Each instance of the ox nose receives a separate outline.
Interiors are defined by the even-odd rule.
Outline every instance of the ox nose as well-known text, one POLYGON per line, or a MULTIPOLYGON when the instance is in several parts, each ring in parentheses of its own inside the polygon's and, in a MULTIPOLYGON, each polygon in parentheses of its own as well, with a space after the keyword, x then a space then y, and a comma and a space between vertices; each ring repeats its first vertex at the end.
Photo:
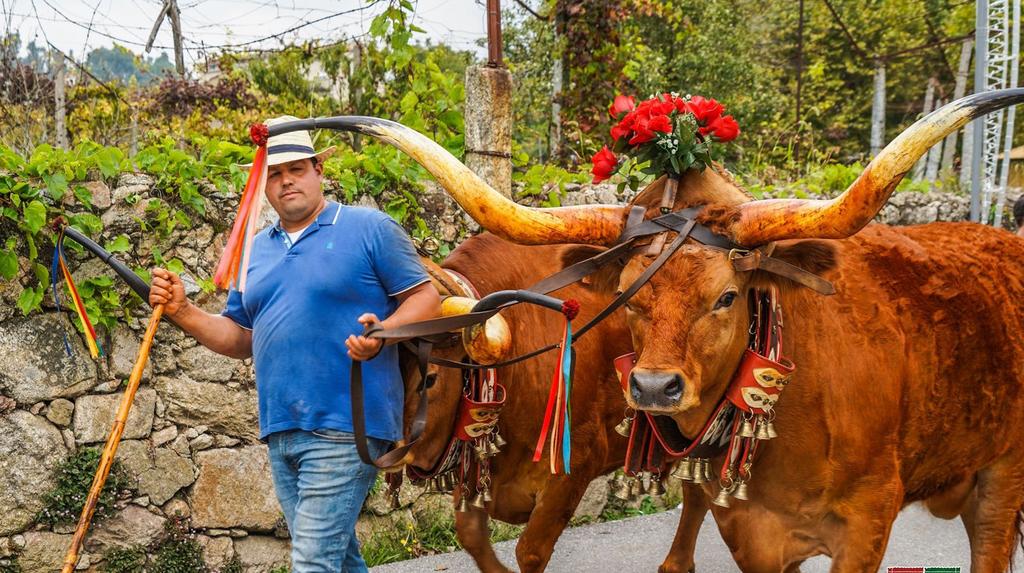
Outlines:
POLYGON ((677 373, 642 371, 634 369, 630 376, 630 390, 632 398, 642 408, 671 407, 677 405, 682 397, 684 386, 684 379, 677 373))

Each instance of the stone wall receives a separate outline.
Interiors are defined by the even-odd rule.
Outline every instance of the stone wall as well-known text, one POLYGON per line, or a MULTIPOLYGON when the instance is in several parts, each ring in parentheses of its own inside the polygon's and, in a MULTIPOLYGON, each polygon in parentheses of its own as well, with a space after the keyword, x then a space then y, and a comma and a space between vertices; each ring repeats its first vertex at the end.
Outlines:
MULTIPOLYGON (((153 544, 160 539, 165 521, 177 513, 190 517, 209 564, 215 568, 237 556, 247 571, 264 572, 288 562, 287 532, 270 481, 266 448, 257 439, 256 394, 250 361, 230 360, 206 350, 167 321, 160 328, 117 455, 137 486, 134 498, 121 500, 114 516, 94 522, 79 569, 94 571, 111 548, 153 544)), ((53 471, 60 461, 81 447, 103 447, 147 321, 147 307, 138 307, 111 332, 104 333, 105 357, 92 361, 67 314, 56 312, 48 296, 43 311, 23 317, 14 304, 21 288, 0 281, 0 484, 0 561, 16 559, 25 573, 57 571, 74 527, 47 529, 34 524, 45 494, 53 485, 53 471), (64 332, 75 352, 70 358, 64 351, 64 332)), ((88 183, 106 228, 101 243, 126 232, 135 250, 120 256, 132 264, 143 264, 158 246, 166 260, 177 257, 184 262, 189 297, 206 310, 220 311, 224 296, 200 291, 196 277, 207 277, 222 249, 227 222, 234 216, 234 197, 207 190, 207 214, 190 229, 177 229, 165 238, 153 238, 140 230, 147 198, 158 194, 150 177, 126 173, 112 189, 100 181, 88 183)), ((967 211, 965 196, 900 194, 882 211, 881 220, 894 223, 915 223, 941 219, 962 219, 967 211)), ((358 528, 363 541, 376 531, 427 510, 450 511, 450 504, 438 495, 406 490, 401 509, 393 513, 381 497, 371 498, 358 528)), ((428 223, 445 240, 456 242, 478 229, 441 191, 430 185, 420 199, 428 223)), ((620 202, 611 186, 569 188, 564 204, 620 202)), ((597 516, 607 500, 608 480, 598 480, 592 487, 579 514, 597 516)), ((101 262, 83 256, 71 258, 76 282, 109 272, 101 262)), ((358 204, 376 206, 372 197, 360 197, 358 204)), ((118 284, 119 292, 128 297, 127 288, 118 284)))

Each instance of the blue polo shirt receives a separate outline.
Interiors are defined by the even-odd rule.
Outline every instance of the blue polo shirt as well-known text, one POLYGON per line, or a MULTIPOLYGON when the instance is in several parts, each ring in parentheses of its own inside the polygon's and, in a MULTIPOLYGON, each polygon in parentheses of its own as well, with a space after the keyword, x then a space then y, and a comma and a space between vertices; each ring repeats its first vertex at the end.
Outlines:
MULTIPOLYGON (((429 280, 406 233, 394 220, 380 211, 329 202, 317 218, 293 244, 279 223, 258 233, 253 242, 245 293, 231 290, 223 315, 252 332, 252 345, 259 405, 260 436, 293 429, 307 430, 328 429, 353 432, 349 383, 351 362, 344 341, 350 335, 364 332, 357 318, 368 311, 383 320, 399 306, 395 295, 429 280)), ((391 442, 401 439, 404 388, 399 369, 397 346, 385 346, 378 356, 362 365, 367 435, 391 442)))

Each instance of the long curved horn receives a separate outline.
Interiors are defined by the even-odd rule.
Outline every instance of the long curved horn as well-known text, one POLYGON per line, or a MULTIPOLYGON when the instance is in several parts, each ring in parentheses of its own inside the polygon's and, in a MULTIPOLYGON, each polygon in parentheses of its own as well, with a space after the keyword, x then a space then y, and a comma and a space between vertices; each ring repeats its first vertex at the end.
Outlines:
POLYGON ((948 104, 916 122, 886 146, 868 165, 862 173, 842 195, 830 200, 808 200, 782 199, 753 201, 739 205, 740 218, 732 227, 733 239, 740 244, 753 247, 777 240, 807 238, 845 238, 859 231, 878 213, 903 177, 930 147, 971 120, 1004 107, 1024 102, 1024 88, 1005 90, 998 90, 971 95, 948 104))
POLYGON ((617 205, 597 205, 551 208, 532 208, 519 205, 500 194, 438 144, 412 129, 392 121, 365 116, 338 116, 302 120, 269 126, 270 136, 293 131, 323 128, 361 133, 376 138, 397 148, 409 155, 432 174, 446 191, 485 229, 509 241, 524 244, 585 243, 590 244, 611 244, 620 236, 628 209, 617 205))

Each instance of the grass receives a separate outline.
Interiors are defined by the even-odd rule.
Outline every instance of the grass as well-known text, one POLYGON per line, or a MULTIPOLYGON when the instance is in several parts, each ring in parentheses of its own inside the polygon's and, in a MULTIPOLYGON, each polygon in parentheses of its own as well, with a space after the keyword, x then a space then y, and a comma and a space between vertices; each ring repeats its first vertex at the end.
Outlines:
MULTIPOLYGON (((461 550, 457 537, 454 518, 451 514, 441 511, 421 512, 414 520, 402 520, 393 527, 374 533, 370 540, 361 547, 361 554, 369 567, 413 558, 461 550)), ((521 534, 523 527, 490 519, 490 541, 494 543, 514 539, 521 534)))

